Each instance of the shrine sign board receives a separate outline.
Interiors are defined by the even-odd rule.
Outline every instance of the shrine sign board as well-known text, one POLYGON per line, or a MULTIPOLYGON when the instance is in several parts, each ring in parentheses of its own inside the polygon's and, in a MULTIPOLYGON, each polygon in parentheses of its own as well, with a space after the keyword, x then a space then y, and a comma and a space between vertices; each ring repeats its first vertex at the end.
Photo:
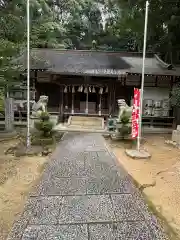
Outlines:
POLYGON ((12 131, 14 128, 14 99, 12 98, 6 98, 5 101, 5 129, 8 131, 12 131))

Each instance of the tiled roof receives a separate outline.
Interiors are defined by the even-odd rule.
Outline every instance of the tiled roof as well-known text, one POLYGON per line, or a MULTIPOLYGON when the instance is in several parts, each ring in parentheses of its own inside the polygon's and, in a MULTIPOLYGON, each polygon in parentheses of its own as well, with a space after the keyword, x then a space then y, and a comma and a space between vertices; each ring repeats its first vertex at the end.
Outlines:
MULTIPOLYGON (((142 54, 129 53, 117 52, 107 52, 91 51, 69 50, 47 49, 31 49, 31 55, 36 57, 32 57, 31 62, 31 69, 46 69, 54 73, 66 74, 73 75, 79 74, 89 75, 112 76, 116 76, 127 73, 134 73, 141 74, 142 70, 142 54)), ((173 70, 168 70, 168 67, 164 64, 156 57, 152 53, 151 56, 146 57, 145 64, 145 74, 162 75, 180 75, 180 70, 175 69, 173 70)), ((22 62, 26 65, 26 60, 25 55, 18 60, 22 62)))

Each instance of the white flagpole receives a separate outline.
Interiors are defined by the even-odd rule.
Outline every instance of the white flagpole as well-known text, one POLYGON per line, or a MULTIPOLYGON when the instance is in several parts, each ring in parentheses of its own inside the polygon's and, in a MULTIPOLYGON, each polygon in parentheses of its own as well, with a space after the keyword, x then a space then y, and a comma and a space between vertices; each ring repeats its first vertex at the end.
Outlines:
POLYGON ((146 50, 147 34, 148 15, 149 2, 147 0, 146 2, 146 6, 145 17, 144 34, 144 38, 143 55, 142 72, 141 88, 140 93, 140 110, 139 123, 139 127, 137 143, 137 150, 140 151, 140 142, 141 138, 142 124, 142 116, 143 100, 144 83, 144 74, 145 64, 146 50))
POLYGON ((31 143, 30 138, 30 59, 29 61, 30 57, 30 14, 29 1, 31 0, 27 0, 27 148, 30 148, 31 143))

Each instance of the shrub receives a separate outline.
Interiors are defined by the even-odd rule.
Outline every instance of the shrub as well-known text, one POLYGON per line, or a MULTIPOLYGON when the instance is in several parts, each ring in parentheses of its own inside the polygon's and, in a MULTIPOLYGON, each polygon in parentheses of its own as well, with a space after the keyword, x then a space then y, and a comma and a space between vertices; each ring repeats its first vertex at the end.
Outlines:
POLYGON ((47 136, 51 135, 52 130, 53 126, 53 123, 49 121, 42 121, 42 130, 44 134, 42 135, 47 136))
POLYGON ((131 127, 124 125, 124 127, 123 125, 120 131, 120 132, 123 137, 129 135, 131 132, 131 127))
POLYGON ((49 112, 42 112, 40 116, 40 119, 43 121, 48 121, 50 118, 49 114, 47 113, 49 112))
POLYGON ((129 123, 130 118, 126 112, 125 110, 121 116, 120 122, 124 125, 129 123))
POLYGON ((129 126, 130 118, 130 116, 125 110, 121 116, 120 122, 122 123, 122 126, 119 130, 120 133, 123 138, 124 138, 130 134, 131 132, 131 126, 129 126))
POLYGON ((49 118, 50 118, 48 113, 44 112, 42 114, 41 112, 40 119, 41 120, 36 121, 34 124, 35 128, 42 133, 43 136, 46 137, 51 136, 52 134, 53 123, 50 120, 49 122, 49 118))

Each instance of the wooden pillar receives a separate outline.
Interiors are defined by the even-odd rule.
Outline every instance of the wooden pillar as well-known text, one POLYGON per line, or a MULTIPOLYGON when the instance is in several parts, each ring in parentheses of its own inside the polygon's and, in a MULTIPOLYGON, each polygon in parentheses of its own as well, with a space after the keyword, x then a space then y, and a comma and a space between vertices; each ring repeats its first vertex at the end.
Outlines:
POLYGON ((64 109, 63 104, 64 106, 63 101, 64 90, 63 86, 60 86, 60 98, 59 111, 59 115, 60 121, 64 121, 63 120, 64 109))
POLYGON ((115 114, 116 108, 116 83, 114 79, 113 78, 114 81, 112 85, 112 114, 115 114))
POLYGON ((72 85, 72 106, 71 113, 74 114, 74 87, 72 85))
POLYGON ((109 108, 109 115, 113 114, 112 113, 112 85, 109 85, 109 92, 108 96, 109 108))
POLYGON ((157 87, 158 83, 158 77, 156 75, 155 80, 155 87, 157 87))
POLYGON ((86 106, 85 113, 88 114, 88 85, 87 87, 86 100, 86 106))
POLYGON ((65 86, 63 92, 64 90, 65 95, 65 108, 67 111, 68 107, 68 88, 69 87, 65 86), (66 88, 67 90, 66 92, 65 90, 66 88))
POLYGON ((101 112, 102 104, 102 94, 99 94, 99 116, 101 116, 101 112))

